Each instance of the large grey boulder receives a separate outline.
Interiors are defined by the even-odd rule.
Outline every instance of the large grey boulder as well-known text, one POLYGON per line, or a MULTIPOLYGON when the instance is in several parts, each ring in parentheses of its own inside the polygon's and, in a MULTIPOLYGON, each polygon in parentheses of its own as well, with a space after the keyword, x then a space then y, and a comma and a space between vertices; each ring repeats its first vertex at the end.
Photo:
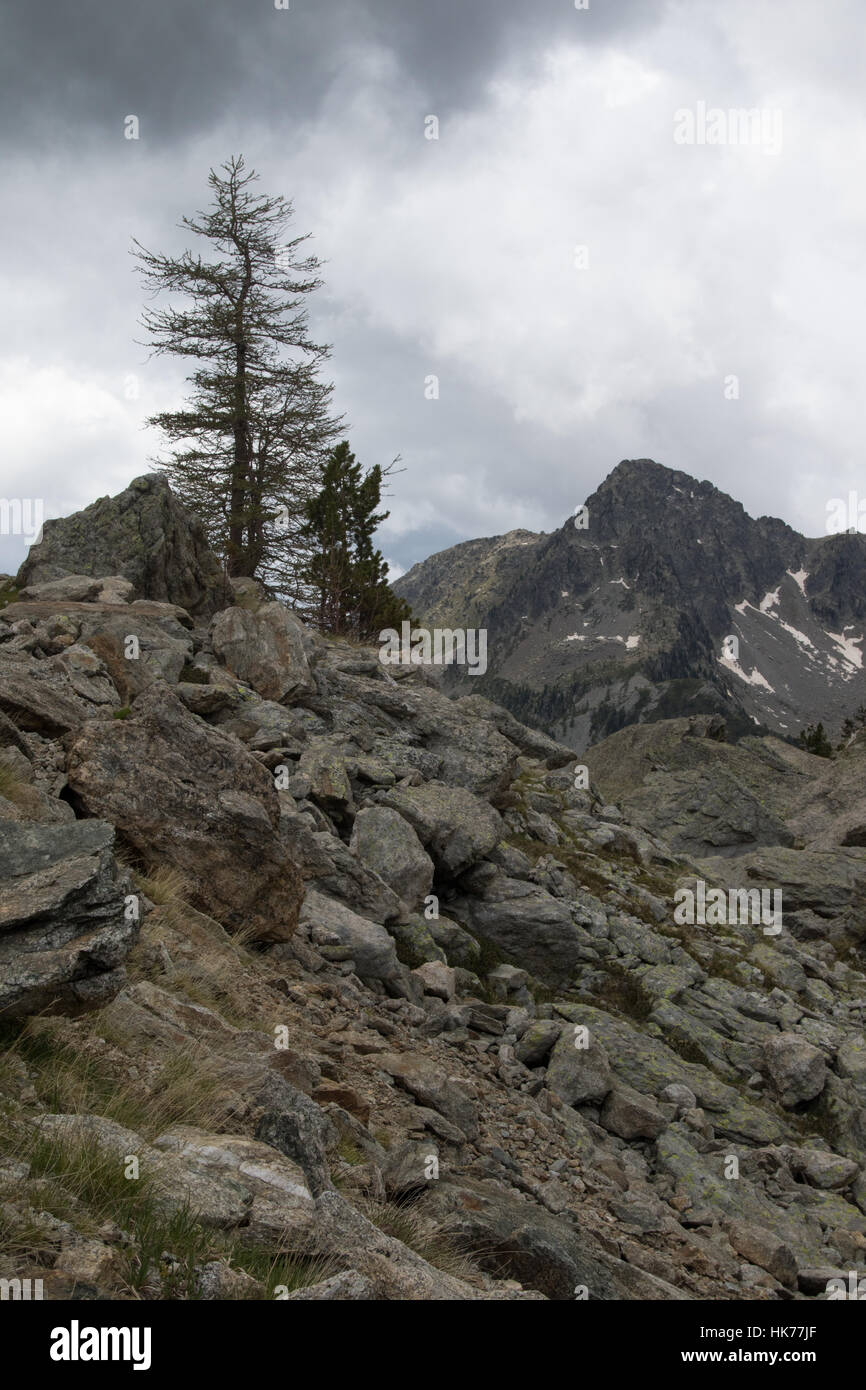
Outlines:
POLYGON ((138 934, 136 912, 127 910, 127 897, 133 893, 128 873, 118 867, 113 854, 114 830, 102 820, 85 820, 55 825, 0 821, 0 1016, 11 1018, 44 1011, 76 1013, 108 1004, 125 982, 123 964, 138 934))
POLYGON ((263 765, 236 740, 191 714, 166 685, 151 685, 134 703, 132 716, 124 720, 89 721, 70 742, 68 762, 69 787, 83 811, 110 819, 148 865, 171 864, 191 882, 193 901, 231 931, 249 929, 257 940, 286 940, 293 934, 303 893, 301 878, 279 835, 280 811, 273 780, 263 765))
POLYGON ((25 655, 10 655, 0 647, 0 711, 20 730, 37 732, 48 737, 55 737, 74 729, 95 713, 93 706, 80 697, 73 684, 68 670, 55 658, 38 661, 25 655))
POLYGON ((437 867, 450 876, 456 876, 490 852, 504 833, 504 827, 500 816, 490 805, 465 788, 433 781, 416 787, 397 786, 378 793, 377 799, 381 805, 394 809, 412 825, 437 867))
POLYGON ((840 1190, 848 1187, 856 1178, 860 1170, 860 1165, 853 1160, 818 1148, 810 1148, 786 1147, 783 1152, 791 1171, 811 1186, 821 1190, 840 1190))
POLYGON ((728 1226, 728 1239, 736 1252, 751 1263, 765 1270, 781 1283, 789 1287, 797 1287, 797 1261, 791 1249, 773 1232, 761 1226, 742 1221, 731 1221, 728 1226))
POLYGON ((256 612, 240 607, 227 608, 214 617, 211 627, 211 639, 214 652, 237 678, 249 685, 267 700, 280 701, 311 693, 316 688, 308 664, 304 625, 280 602, 264 604, 256 612))
POLYGON ((614 1076, 605 1048, 584 1028, 565 1025, 554 1046, 548 1066, 546 1081, 548 1088, 556 1093, 568 1106, 602 1102, 611 1090, 614 1083, 614 1076))
POLYGON ((113 498, 105 497, 69 517, 45 521, 41 542, 33 546, 19 571, 16 581, 20 589, 70 575, 113 576, 120 575, 132 582, 134 597, 176 603, 193 614, 210 614, 233 603, 231 589, 199 519, 187 511, 172 492, 163 474, 153 473, 134 479, 128 488, 113 498))
POLYGON ((358 915, 342 903, 331 899, 315 891, 309 891, 306 895, 300 914, 301 923, 309 929, 312 942, 324 957, 333 960, 353 960, 357 974, 362 980, 377 979, 386 982, 397 981, 402 973, 396 954, 394 940, 382 926, 358 915))
POLYGON ((405 906, 393 891, 351 851, 345 843, 327 830, 315 831, 311 826, 309 816, 298 811, 286 792, 281 797, 281 836, 293 861, 303 870, 304 877, 324 895, 339 899, 362 916, 379 923, 388 923, 405 915, 405 906))
POLYGON ((189 620, 185 612, 170 605, 136 601, 126 607, 110 611, 107 607, 82 617, 80 643, 88 647, 103 660, 126 703, 154 681, 162 680, 176 685, 185 665, 192 660, 193 644, 187 628, 189 620))
POLYGON ((434 866, 412 826, 395 810, 382 806, 374 806, 361 809, 355 818, 350 848, 368 868, 379 875, 384 881, 411 909, 419 905, 430 892, 433 880, 434 866))
POLYGON ((784 1107, 791 1108, 802 1102, 813 1100, 821 1093, 825 1084, 827 1071, 824 1055, 819 1049, 797 1034, 786 1032, 771 1037, 765 1042, 763 1050, 763 1061, 766 1072, 784 1107))
POLYGON ((629 1142, 641 1139, 656 1139, 666 1127, 667 1121, 651 1097, 643 1096, 628 1086, 613 1086, 603 1105, 599 1123, 608 1131, 629 1142))
POLYGON ((558 983, 569 982, 576 967, 586 960, 586 951, 594 946, 590 928, 602 929, 605 921, 602 905, 589 893, 580 893, 575 902, 556 897, 534 884, 498 873, 484 886, 482 895, 468 897, 449 904, 449 910, 459 917, 465 917, 468 928, 481 937, 487 939, 543 980, 558 983))

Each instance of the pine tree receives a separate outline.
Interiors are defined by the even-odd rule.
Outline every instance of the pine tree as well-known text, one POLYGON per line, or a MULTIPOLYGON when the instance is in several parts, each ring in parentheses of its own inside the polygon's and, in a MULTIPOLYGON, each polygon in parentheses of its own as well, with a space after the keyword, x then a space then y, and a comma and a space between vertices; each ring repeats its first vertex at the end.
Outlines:
POLYGON ((833 756, 832 745, 827 737, 822 721, 815 725, 810 725, 799 734, 799 745, 805 750, 817 756, 828 758, 833 756))
POLYGON ((332 451, 325 466, 321 491, 307 503, 304 539, 314 551, 305 575, 316 596, 311 613, 321 630, 364 641, 410 617, 410 607, 393 593, 387 581, 387 566, 373 539, 375 530, 390 513, 379 510, 383 478, 391 471, 376 465, 365 474, 345 440, 332 451))
POLYGON ((180 226, 206 242, 210 260, 188 250, 176 258, 155 254, 134 242, 138 268, 149 291, 180 294, 182 303, 145 311, 142 321, 154 353, 191 358, 199 363, 188 378, 192 391, 187 407, 150 417, 176 447, 164 468, 181 498, 202 518, 214 548, 223 556, 230 576, 258 575, 291 599, 299 598, 306 503, 320 488, 324 460, 343 422, 330 414, 333 387, 318 375, 331 350, 309 337, 306 298, 321 285, 319 260, 300 251, 308 236, 284 239, 294 211, 286 198, 261 196, 250 189, 259 176, 237 155, 208 176, 214 200, 209 210, 182 219, 180 226))

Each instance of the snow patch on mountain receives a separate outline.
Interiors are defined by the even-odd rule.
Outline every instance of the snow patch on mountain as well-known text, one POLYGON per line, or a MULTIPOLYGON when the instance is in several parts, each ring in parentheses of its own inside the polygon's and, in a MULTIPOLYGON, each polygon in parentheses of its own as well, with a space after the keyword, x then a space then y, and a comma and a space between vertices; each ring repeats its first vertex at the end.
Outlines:
POLYGON ((761 687, 772 693, 776 693, 773 687, 755 666, 750 673, 745 671, 740 665, 738 661, 728 657, 722 656, 717 659, 724 668, 737 676, 747 684, 761 687))
POLYGON ((829 632, 825 633, 840 649, 842 660, 852 671, 862 669, 863 663, 863 652, 857 649, 858 644, 862 644, 864 639, 862 635, 858 637, 849 637, 845 635, 851 628, 845 628, 842 634, 834 634, 829 632))
POLYGON ((805 583, 809 576, 807 570, 801 570, 794 572, 790 570, 785 571, 797 584, 803 597, 806 597, 805 583))

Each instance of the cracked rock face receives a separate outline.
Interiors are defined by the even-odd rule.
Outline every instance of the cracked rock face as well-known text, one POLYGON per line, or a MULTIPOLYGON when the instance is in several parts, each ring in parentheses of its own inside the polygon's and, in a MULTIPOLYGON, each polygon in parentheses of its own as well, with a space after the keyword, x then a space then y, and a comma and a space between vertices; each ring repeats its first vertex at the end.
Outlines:
POLYGON ((114 829, 104 821, 94 820, 53 825, 0 822, 0 1013, 9 1019, 45 1011, 78 1012, 106 1005, 125 982, 123 964, 138 934, 138 919, 127 912, 127 896, 133 892, 128 873, 120 869, 113 856, 114 829))

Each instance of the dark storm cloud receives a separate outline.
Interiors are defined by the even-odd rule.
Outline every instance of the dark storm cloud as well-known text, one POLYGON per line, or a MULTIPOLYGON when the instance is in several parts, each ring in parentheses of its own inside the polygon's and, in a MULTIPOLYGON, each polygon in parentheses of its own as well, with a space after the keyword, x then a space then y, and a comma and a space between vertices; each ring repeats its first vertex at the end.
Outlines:
POLYGON ((232 113, 248 117, 313 119, 334 78, 352 88, 351 52, 360 43, 377 43, 393 52, 414 87, 447 107, 471 105, 482 96, 484 84, 511 52, 526 57, 555 41, 574 38, 590 43, 609 38, 614 31, 657 19, 658 7, 636 0, 596 0, 591 10, 578 12, 568 0, 322 0, 291 0, 290 10, 276 10, 271 0, 94 0, 74 4, 67 0, 15 0, 4 7, 0 64, 0 120, 6 141, 72 144, 83 135, 111 135, 126 114, 137 114, 155 139, 186 139, 232 113))

